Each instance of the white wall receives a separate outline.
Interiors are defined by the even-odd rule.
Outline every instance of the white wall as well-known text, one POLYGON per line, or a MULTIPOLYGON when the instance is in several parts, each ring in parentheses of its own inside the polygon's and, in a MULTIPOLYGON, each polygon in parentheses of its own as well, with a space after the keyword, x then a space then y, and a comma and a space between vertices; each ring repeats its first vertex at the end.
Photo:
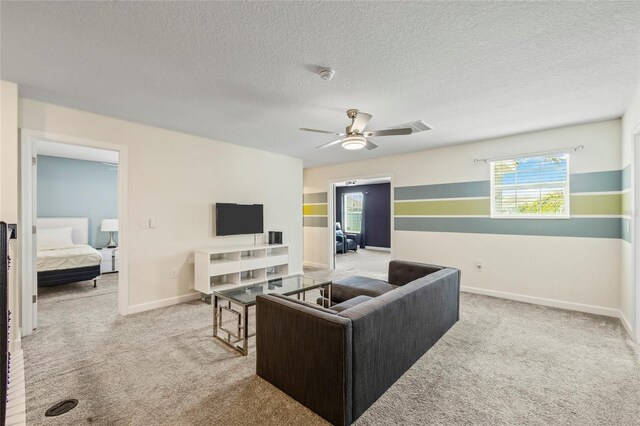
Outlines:
POLYGON ((284 242, 291 245, 290 253, 291 271, 302 271, 302 220, 300 209, 302 202, 302 164, 301 160, 254 149, 143 125, 27 99, 19 99, 19 123, 21 128, 77 137, 114 144, 126 145, 128 154, 129 260, 129 311, 135 311, 155 306, 154 302, 165 299, 179 300, 181 296, 191 294, 193 286, 193 268, 190 252, 196 248, 245 244, 253 244, 253 236, 241 236, 217 238, 213 236, 213 204, 217 202, 262 203, 265 207, 265 231, 276 230, 283 231, 284 242), (142 229, 142 218, 156 217, 158 225, 156 229, 142 229), (170 275, 171 269, 178 269, 178 279, 172 279, 170 275))
MULTIPOLYGON (((0 220, 10 223, 17 223, 18 216, 18 98, 17 85, 6 81, 0 81, 0 88, 0 220)), ((19 265, 16 254, 18 253, 17 240, 12 240, 10 244, 10 254, 12 261, 9 276, 9 308, 12 313, 13 320, 10 339, 12 352, 19 349, 18 322, 20 315, 20 293, 17 288, 19 265)))
MULTIPOLYGON (((621 258, 622 268, 621 276, 620 307, 626 327, 633 329, 632 334, 636 333, 636 340, 640 342, 640 329, 640 312, 636 306, 637 302, 635 274, 634 269, 636 265, 634 258, 635 235, 632 234, 632 243, 623 241, 621 258)), ((631 219, 632 229, 638 226, 637 219, 638 208, 634 196, 638 170, 634 160, 634 139, 633 132, 637 130, 640 125, 640 85, 628 109, 622 119, 622 155, 621 166, 631 168, 631 185, 629 189, 630 209, 627 213, 631 219)), ((640 149, 637 145, 635 149, 640 149)))
MULTIPOLYGON (((393 231, 392 240, 392 254, 394 258, 415 260, 458 267, 462 269, 462 284, 472 290, 498 296, 524 299, 550 305, 617 316, 620 302, 620 272, 621 240, 616 238, 593 238, 393 231), (475 261, 482 261, 484 268, 483 272, 474 271, 475 261)), ((489 180, 489 164, 474 164, 474 159, 537 152, 584 144, 585 150, 572 154, 570 169, 571 174, 620 169, 620 120, 571 126, 409 154, 304 170, 304 193, 327 192, 329 180, 388 173, 393 173, 393 187, 489 180)), ((329 235, 325 228, 305 228, 305 262, 328 265, 328 249, 329 235)), ((380 149, 393 140, 380 142, 380 149)))

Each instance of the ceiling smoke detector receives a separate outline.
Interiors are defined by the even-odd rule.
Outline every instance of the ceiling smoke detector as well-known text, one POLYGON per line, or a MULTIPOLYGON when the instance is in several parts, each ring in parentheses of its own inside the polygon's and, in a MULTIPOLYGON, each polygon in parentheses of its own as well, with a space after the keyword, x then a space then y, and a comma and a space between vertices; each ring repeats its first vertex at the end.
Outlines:
POLYGON ((318 74, 322 80, 326 80, 327 81, 332 79, 335 73, 333 70, 329 69, 322 69, 318 71, 318 74))

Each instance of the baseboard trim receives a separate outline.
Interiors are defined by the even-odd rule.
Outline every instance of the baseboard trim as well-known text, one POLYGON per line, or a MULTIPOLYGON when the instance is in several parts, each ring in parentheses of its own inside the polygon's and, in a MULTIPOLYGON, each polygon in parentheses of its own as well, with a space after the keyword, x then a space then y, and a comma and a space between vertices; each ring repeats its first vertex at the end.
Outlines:
POLYGON ((378 251, 391 252, 391 248, 372 246, 365 246, 366 251, 367 250, 378 251))
POLYGON ((633 329, 630 322, 626 317, 622 311, 623 310, 618 310, 620 320, 630 337, 633 339, 634 335, 633 329))
POLYGON ((461 291, 476 294, 512 300, 527 303, 558 308, 618 318, 620 318, 621 312, 617 309, 578 303, 538 297, 486 289, 466 286, 461 286, 461 291))
POLYGON ((163 299, 155 301, 142 303, 143 304, 132 305, 127 308, 127 314, 132 314, 169 306, 187 302, 201 298, 200 297, 200 293, 189 293, 189 294, 163 299))
POLYGON ((308 261, 304 261, 303 264, 303 266, 305 266, 323 269, 327 269, 329 268, 327 264, 321 264, 313 262, 308 261))

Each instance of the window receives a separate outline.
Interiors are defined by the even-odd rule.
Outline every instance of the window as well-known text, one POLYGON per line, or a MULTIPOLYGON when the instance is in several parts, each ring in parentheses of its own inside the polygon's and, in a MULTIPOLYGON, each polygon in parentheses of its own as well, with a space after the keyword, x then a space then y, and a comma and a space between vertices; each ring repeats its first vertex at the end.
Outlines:
POLYGON ((343 195, 343 212, 344 232, 357 233, 361 233, 363 205, 363 193, 348 193, 343 195))
POLYGON ((541 156, 491 161, 491 218, 569 218, 569 183, 568 176, 569 154, 558 154, 541 156))

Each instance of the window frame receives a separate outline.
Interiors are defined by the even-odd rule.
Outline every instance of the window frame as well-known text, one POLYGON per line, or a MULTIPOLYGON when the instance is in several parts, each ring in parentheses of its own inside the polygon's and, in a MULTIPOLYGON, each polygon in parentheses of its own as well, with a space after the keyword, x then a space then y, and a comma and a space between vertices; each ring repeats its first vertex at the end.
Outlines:
POLYGON ((349 231, 347 223, 347 197, 358 193, 361 197, 361 201, 364 202, 364 192, 344 192, 343 195, 343 206, 342 211, 343 229, 342 229, 344 233, 357 234, 362 234, 362 223, 363 211, 361 210, 360 214, 361 218, 360 223, 360 231, 356 232, 357 231, 349 231))
MULTIPOLYGON (((489 161, 490 167, 490 219, 558 219, 562 220, 571 218, 570 194, 570 154, 566 152, 557 152, 555 153, 526 155, 502 158, 489 161), (518 214, 512 215, 498 214, 496 211, 495 200, 496 202, 495 168, 495 164, 502 161, 534 158, 544 156, 554 156, 561 155, 566 157, 566 179, 564 187, 565 211, 562 215, 528 214, 518 214)), ((523 184, 521 186, 530 185, 534 188, 544 188, 545 183, 538 183, 536 184, 523 184)))

